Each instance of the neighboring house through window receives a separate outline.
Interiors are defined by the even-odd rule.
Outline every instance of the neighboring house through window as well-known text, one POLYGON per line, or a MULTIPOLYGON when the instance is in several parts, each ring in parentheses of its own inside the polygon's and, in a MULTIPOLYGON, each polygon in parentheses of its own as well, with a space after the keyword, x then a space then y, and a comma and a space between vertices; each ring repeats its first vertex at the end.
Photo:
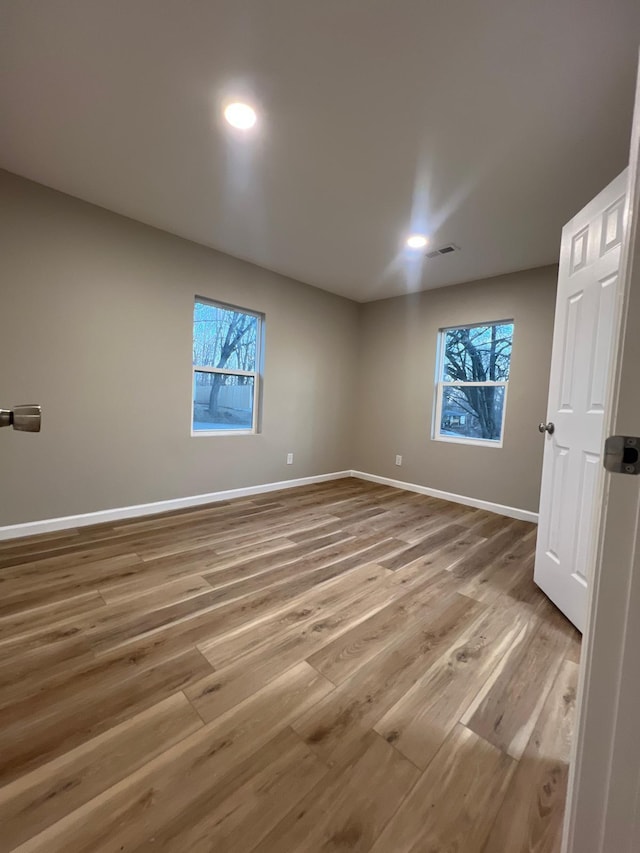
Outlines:
POLYGON ((435 440, 500 447, 503 441, 509 375, 514 325, 511 320, 442 329, 439 334, 433 436, 435 440))
POLYGON ((253 312, 210 301, 197 297, 195 301, 193 324, 193 379, 192 434, 257 433, 260 389, 260 368, 262 357, 262 315, 253 312))

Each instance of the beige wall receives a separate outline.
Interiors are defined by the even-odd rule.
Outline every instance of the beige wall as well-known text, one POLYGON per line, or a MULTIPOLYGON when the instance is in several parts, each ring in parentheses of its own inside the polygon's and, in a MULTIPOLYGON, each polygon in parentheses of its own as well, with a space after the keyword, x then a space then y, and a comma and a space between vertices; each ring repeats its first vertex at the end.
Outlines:
POLYGON ((523 509, 537 510, 543 444, 535 426, 545 416, 557 268, 550 267, 361 306, 0 171, 0 405, 38 401, 44 408, 43 430, 39 437, 5 430, 0 433, 0 526, 217 491, 352 468, 523 509), (190 436, 192 306, 196 293, 266 314, 265 381, 262 432, 255 436, 190 436), (443 326, 509 318, 516 320, 504 447, 499 449, 447 444, 430 440, 437 329, 443 326), (395 453, 404 455, 403 467, 394 466, 395 453), (286 453, 295 453, 295 465, 286 466, 286 453))
POLYGON ((354 469, 531 511, 538 509, 543 443, 536 426, 546 413, 555 299, 557 267, 553 266, 362 305, 360 367, 354 469), (514 339, 503 448, 483 447, 432 441, 431 436, 437 333, 441 327, 512 318, 515 322, 514 339), (403 454, 403 467, 394 466, 395 454, 403 454))
POLYGON ((343 470, 351 467, 352 404, 357 358, 358 305, 9 175, 0 172, 0 406, 33 401, 43 404, 43 431, 38 437, 5 429, 0 434, 0 526, 343 470), (192 314, 195 293, 266 313, 266 345, 263 430, 258 436, 190 437, 192 314), (295 453, 294 466, 285 465, 288 451, 295 453))

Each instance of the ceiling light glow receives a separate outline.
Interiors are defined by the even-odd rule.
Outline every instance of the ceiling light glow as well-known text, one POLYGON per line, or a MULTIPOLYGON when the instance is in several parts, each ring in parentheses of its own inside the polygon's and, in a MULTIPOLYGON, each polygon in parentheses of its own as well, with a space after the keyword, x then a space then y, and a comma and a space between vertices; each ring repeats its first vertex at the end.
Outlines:
POLYGON ((424 248, 428 244, 428 240, 426 236, 419 234, 413 234, 407 239, 406 243, 409 248, 414 249, 419 249, 424 248))
POLYGON ((227 122, 233 127, 242 130, 247 130, 252 128, 255 124, 257 120, 257 116, 255 110, 247 104, 238 102, 234 102, 226 106, 224 110, 224 116, 227 122))

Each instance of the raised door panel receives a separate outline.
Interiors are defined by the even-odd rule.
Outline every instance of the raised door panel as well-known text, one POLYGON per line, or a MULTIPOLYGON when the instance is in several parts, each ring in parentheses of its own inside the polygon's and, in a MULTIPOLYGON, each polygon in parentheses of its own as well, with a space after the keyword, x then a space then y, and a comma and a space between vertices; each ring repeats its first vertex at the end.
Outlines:
POLYGON ((561 547, 563 524, 563 508, 565 504, 564 500, 567 489, 569 466, 569 449, 556 444, 553 448, 552 475, 552 483, 548 531, 546 545, 546 553, 556 564, 560 564, 561 558, 561 547))
POLYGON ((611 354, 613 325, 616 317, 616 305, 618 276, 617 272, 600 280, 596 295, 596 307, 592 339, 588 405, 587 409, 590 414, 597 413, 603 413, 606 401, 609 366, 611 354))
POLYGON ((578 291, 568 298, 566 308, 560 390, 560 397, 558 411, 564 413, 570 413, 574 411, 575 405, 575 388, 576 358, 578 351, 578 339, 581 321, 583 298, 583 291, 578 291))

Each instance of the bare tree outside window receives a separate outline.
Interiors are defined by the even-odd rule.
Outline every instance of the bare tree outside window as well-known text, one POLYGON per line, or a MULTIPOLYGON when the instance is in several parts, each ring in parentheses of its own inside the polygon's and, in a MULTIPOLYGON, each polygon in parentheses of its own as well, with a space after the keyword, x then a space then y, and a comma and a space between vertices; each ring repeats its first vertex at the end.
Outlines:
POLYGON ((255 430, 255 403, 258 386, 258 369, 261 319, 258 315, 233 309, 223 305, 196 300, 194 308, 193 337, 193 369, 194 373, 193 430, 204 431, 255 430))
POLYGON ((435 438, 498 443, 502 441, 507 385, 509 376, 514 324, 508 320, 503 322, 445 329, 441 331, 437 395, 437 418, 435 438))

